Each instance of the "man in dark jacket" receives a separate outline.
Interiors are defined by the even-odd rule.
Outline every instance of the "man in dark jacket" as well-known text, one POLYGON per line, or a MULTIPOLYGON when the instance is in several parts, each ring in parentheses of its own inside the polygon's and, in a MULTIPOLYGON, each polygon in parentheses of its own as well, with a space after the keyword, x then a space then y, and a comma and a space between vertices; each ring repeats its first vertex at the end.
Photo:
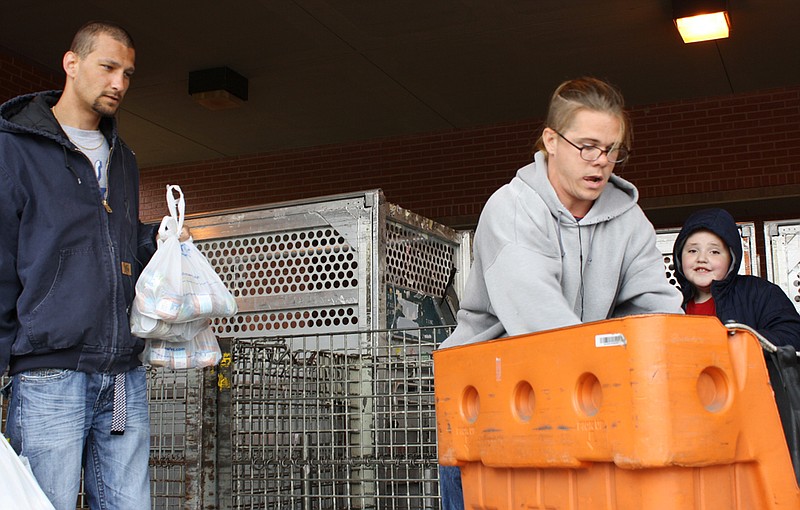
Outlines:
POLYGON ((694 306, 706 307, 709 313, 693 312, 697 314, 716 315, 723 323, 732 321, 745 324, 755 329, 776 345, 791 345, 800 350, 800 318, 790 299, 777 285, 758 277, 738 274, 742 260, 742 244, 738 228, 732 216, 725 210, 716 208, 697 211, 686 220, 674 244, 673 257, 675 264, 675 273, 683 295, 683 307, 690 315, 694 306), (692 243, 704 232, 724 243, 724 252, 718 255, 728 260, 722 274, 715 278, 710 276, 715 260, 714 243, 709 244, 710 250, 706 252, 702 243, 692 243), (697 261, 689 264, 689 259, 697 261))
POLYGON ((0 374, 8 367, 12 380, 6 435, 20 455, 28 458, 36 478, 57 510, 75 509, 83 466, 85 489, 91 508, 150 509, 149 472, 149 425, 145 372, 138 358, 145 342, 131 335, 128 315, 138 274, 155 250, 155 230, 139 223, 139 176, 134 154, 118 136, 114 117, 128 88, 134 69, 135 52, 132 38, 121 26, 104 22, 90 22, 79 30, 62 62, 67 76, 63 92, 45 92, 17 97, 0 106, 0 374))

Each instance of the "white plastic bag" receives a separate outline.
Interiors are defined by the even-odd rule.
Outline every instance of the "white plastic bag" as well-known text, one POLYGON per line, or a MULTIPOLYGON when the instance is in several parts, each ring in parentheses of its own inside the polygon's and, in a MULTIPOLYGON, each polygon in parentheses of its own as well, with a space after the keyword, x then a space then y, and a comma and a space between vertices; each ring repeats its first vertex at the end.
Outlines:
POLYGON ((221 359, 222 355, 219 345, 211 327, 206 327, 191 340, 186 342, 178 342, 154 339, 147 340, 145 349, 142 354, 143 363, 158 367, 165 367, 173 369, 184 369, 208 367, 217 365, 221 359))
POLYGON ((174 322, 184 322, 200 318, 233 316, 237 311, 237 305, 234 298, 203 254, 196 248, 191 239, 180 244, 182 279, 182 299, 174 322))
POLYGON ((167 203, 170 214, 162 219, 158 236, 158 248, 136 283, 136 292, 131 315, 131 330, 134 335, 144 338, 157 338, 175 341, 189 341, 207 324, 199 320, 214 317, 229 317, 237 312, 236 301, 207 260, 190 239, 181 243, 179 237, 183 224, 185 205, 183 193, 179 186, 167 185, 167 203), (193 323, 179 328, 173 325, 193 323))
POLYGON ((54 510, 54 508, 29 469, 17 455, 5 437, 0 435, 0 481, 0 506, 4 510, 54 510))

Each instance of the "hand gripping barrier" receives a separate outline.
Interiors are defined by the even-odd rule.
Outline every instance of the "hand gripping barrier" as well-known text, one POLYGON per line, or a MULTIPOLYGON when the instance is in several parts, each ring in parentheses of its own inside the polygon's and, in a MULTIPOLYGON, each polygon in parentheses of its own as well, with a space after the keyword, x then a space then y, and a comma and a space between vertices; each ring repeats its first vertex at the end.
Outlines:
POLYGON ((434 352, 435 386, 439 459, 442 465, 460 465, 466 509, 475 510, 735 510, 800 509, 800 494, 767 373, 763 351, 753 333, 740 329, 727 330, 715 317, 664 315, 649 315, 615 319, 454 348, 434 352))

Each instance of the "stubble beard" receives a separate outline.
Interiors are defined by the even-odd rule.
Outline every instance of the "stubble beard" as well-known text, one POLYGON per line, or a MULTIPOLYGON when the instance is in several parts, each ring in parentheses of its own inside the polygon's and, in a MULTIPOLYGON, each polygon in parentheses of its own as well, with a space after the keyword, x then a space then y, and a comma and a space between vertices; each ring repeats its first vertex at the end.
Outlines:
POLYGON ((116 106, 108 106, 102 103, 102 96, 97 98, 94 102, 92 106, 93 111, 99 115, 104 118, 112 118, 115 116, 120 104, 120 101, 117 101, 116 106))

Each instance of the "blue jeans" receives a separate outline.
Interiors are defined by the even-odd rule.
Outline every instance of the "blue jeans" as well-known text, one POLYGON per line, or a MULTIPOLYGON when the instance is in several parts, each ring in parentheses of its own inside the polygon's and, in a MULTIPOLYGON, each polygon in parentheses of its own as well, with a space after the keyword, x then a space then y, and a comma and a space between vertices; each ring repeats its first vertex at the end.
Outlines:
POLYGON ((456 466, 444 466, 440 465, 439 468, 441 505, 442 510, 464 510, 464 501, 460 469, 456 466))
POLYGON ((150 510, 149 446, 150 436, 147 397, 147 375, 143 366, 126 373, 127 421, 123 435, 110 435, 114 395, 114 375, 92 374, 60 369, 43 369, 24 372, 13 376, 6 433, 16 451, 28 459, 36 479, 57 510, 75 510, 80 487, 81 467, 84 466, 84 488, 90 508, 94 510, 150 510))

